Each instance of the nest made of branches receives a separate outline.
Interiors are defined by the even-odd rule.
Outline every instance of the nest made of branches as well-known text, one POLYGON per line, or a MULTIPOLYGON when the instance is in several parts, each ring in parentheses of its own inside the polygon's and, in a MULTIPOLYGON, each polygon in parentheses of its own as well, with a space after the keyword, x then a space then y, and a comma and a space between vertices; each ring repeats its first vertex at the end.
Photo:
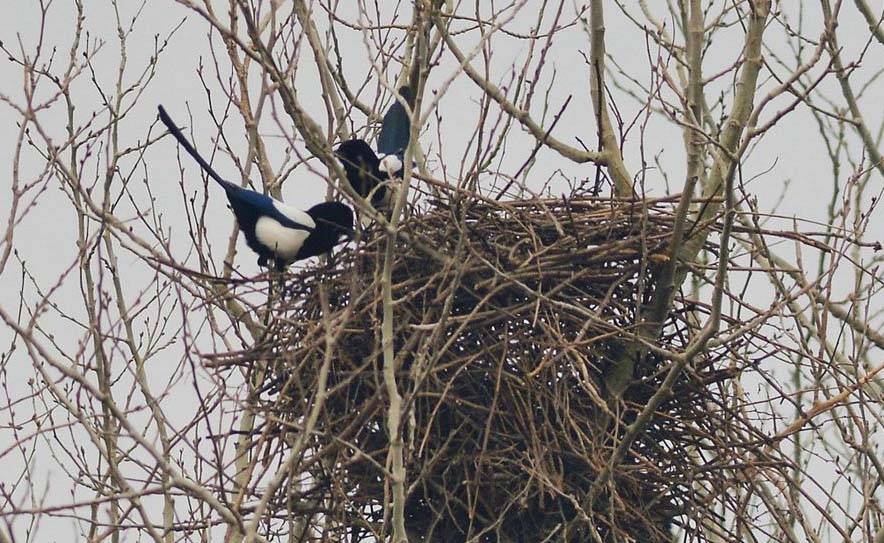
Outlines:
MULTIPOLYGON (((698 355, 622 459, 609 466, 619 439, 664 379, 667 361, 648 353, 635 368, 632 381, 619 401, 612 401, 605 379, 633 336, 635 323, 653 295, 658 268, 666 263, 677 198, 627 201, 576 195, 568 198, 498 202, 473 198, 436 199, 408 215, 392 253, 393 345, 398 389, 403 399, 402 438, 407 479, 406 525, 411 541, 541 541, 549 537, 569 541, 669 541, 672 522, 691 528, 685 517, 700 523, 695 488, 718 488, 726 485, 724 469, 712 469, 718 451, 740 445, 720 442, 718 429, 729 422, 724 402, 719 384, 731 375, 716 364, 724 349, 698 355), (612 475, 600 488, 591 489, 606 466, 612 475)), ((384 383, 382 273, 387 235, 377 231, 335 255, 332 263, 304 269, 287 278, 288 295, 276 303, 268 340, 241 357, 244 364, 269 368, 257 402, 264 418, 262 446, 266 461, 283 461, 317 397, 318 375, 325 360, 330 360, 326 398, 303 460, 302 476, 286 485, 271 502, 280 518, 293 512, 340 529, 342 541, 385 539, 385 503, 390 503, 388 414, 389 400, 384 383)), ((686 345, 705 306, 676 302, 657 344, 676 352, 686 345)))

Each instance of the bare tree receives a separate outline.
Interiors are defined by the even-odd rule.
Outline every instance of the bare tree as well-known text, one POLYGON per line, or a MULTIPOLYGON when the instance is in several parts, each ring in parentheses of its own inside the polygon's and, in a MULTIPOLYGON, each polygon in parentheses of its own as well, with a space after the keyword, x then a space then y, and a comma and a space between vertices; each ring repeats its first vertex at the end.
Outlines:
POLYGON ((0 542, 54 539, 186 541, 836 541, 884 542, 881 445, 883 373, 879 259, 882 118, 873 97, 880 91, 881 14, 864 0, 789 3, 755 0, 453 2, 434 0, 392 3, 268 0, 111 2, 99 7, 77 0, 20 6, 11 17, 17 33, 0 44, 7 59, 0 96, 7 114, 8 186, 0 248, 3 406, 0 542), (218 195, 153 119, 158 99, 173 101, 197 147, 230 179, 305 208, 320 198, 344 201, 366 219, 353 243, 278 275, 256 269, 218 195), (389 208, 375 210, 350 189, 332 150, 351 136, 373 141, 381 116, 403 84, 415 93, 405 171, 389 208), (197 81, 200 94, 182 96, 175 85, 197 81))

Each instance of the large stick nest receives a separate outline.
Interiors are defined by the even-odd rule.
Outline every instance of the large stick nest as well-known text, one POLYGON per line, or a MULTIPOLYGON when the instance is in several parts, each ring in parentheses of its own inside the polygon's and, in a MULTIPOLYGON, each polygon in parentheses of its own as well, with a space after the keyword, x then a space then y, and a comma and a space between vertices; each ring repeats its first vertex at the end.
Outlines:
MULTIPOLYGON (((724 473, 708 465, 721 449, 732 447, 717 429, 728 423, 726 414, 713 415, 709 406, 723 403, 718 384, 731 375, 716 365, 718 354, 707 352, 695 359, 625 456, 614 466, 610 480, 587 496, 628 426, 662 382, 669 361, 647 354, 620 402, 612 400, 605 382, 614 361, 633 336, 638 310, 646 310, 671 239, 675 199, 624 201, 576 196, 571 198, 499 202, 471 199, 425 204, 426 209, 411 213, 402 228, 410 240, 397 240, 392 260, 393 332, 398 388, 403 398, 402 436, 407 477, 406 523, 411 541, 541 541, 550 536, 567 541, 668 541, 670 525, 698 518, 696 488, 722 488, 724 473)), ((387 417, 389 402, 383 379, 381 278, 387 237, 376 229, 355 246, 337 253, 332 263, 302 270, 287 279, 288 295, 275 303, 268 339, 241 359, 253 368, 268 367, 257 402, 265 421, 260 430, 263 453, 267 461, 282 462, 302 429, 317 392, 317 378, 326 356, 330 362, 326 400, 303 457, 301 479, 290 481, 271 502, 278 518, 309 513, 326 529, 337 525, 344 541, 383 540, 384 503, 390 503, 387 417)), ((705 311, 703 304, 677 302, 658 345, 677 352, 686 345, 705 311)))

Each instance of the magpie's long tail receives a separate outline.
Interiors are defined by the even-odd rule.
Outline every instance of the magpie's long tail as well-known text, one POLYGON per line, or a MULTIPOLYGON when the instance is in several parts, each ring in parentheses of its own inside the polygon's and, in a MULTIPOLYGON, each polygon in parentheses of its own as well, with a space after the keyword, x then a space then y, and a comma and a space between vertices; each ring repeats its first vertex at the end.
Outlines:
POLYGON ((158 107, 160 119, 180 144, 197 162, 208 175, 222 186, 226 190, 233 187, 231 183, 222 178, 200 154, 195 149, 171 119, 163 106, 159 105, 158 107))
MULTIPOLYGON (((378 152, 383 155, 402 154, 409 143, 410 135, 410 119, 406 110, 398 100, 394 100, 383 118, 380 132, 377 143, 378 152)), ((411 107, 413 103, 413 96, 409 87, 403 87, 398 90, 400 95, 411 107)))

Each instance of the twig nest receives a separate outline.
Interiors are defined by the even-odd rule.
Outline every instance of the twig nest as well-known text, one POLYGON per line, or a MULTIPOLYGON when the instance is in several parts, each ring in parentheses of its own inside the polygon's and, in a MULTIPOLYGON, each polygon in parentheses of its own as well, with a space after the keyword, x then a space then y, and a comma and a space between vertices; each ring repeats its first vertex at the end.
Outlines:
MULTIPOLYGON (((586 501, 591 486, 608 463, 621 435, 662 381, 664 361, 650 355, 640 364, 622 402, 610 400, 604 381, 613 357, 630 338, 637 313, 654 291, 654 270, 665 263, 676 199, 625 201, 576 196, 571 198, 499 202, 467 199, 445 204, 434 202, 405 220, 402 230, 409 239, 396 241, 393 266, 394 342, 399 390, 404 399, 403 432, 407 477, 407 527, 413 541, 539 541, 552 537, 571 541, 607 540, 667 541, 670 519, 691 509, 691 487, 711 483, 721 472, 701 468, 708 437, 720 422, 706 409, 716 394, 713 385, 729 375, 715 369, 712 354, 695 361, 644 432, 614 468, 610 482, 597 490, 593 504, 586 501)), ((381 273, 386 235, 378 234, 334 256, 334 264, 302 270, 288 280, 295 293, 277 305, 272 332, 259 354, 271 367, 261 399, 266 423, 262 433, 272 438, 266 454, 281 461, 315 399, 317 373, 327 355, 331 356, 328 396, 304 461, 310 476, 302 474, 273 501, 283 517, 286 507, 313 508, 327 526, 339 526, 352 542, 381 535, 385 502, 390 499, 383 471, 388 468, 387 399, 383 384, 381 273), (323 319, 323 298, 329 302, 323 319)), ((659 344, 676 351, 688 342, 688 325, 681 309, 670 316, 659 344)))

